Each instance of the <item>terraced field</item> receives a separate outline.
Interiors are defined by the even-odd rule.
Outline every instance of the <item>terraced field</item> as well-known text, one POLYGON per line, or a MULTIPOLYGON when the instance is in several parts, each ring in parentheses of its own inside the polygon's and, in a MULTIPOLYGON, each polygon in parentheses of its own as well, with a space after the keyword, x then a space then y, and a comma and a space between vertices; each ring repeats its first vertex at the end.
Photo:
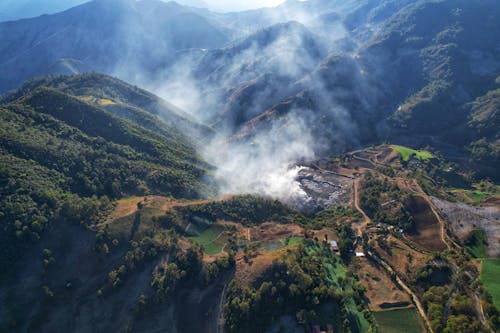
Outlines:
POLYGON ((420 317, 417 312, 413 307, 409 309, 402 309, 377 312, 374 313, 376 319, 380 327, 382 333, 387 333, 422 333, 426 332, 425 328, 420 317))

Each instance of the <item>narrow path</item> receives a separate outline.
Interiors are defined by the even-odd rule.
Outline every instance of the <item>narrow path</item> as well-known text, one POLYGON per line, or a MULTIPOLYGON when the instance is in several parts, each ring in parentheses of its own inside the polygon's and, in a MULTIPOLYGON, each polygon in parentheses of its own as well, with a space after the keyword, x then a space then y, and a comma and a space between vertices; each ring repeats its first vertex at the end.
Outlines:
POLYGON ((427 203, 438 221, 440 225, 440 236, 442 241, 448 249, 452 249, 452 247, 459 249, 460 247, 454 240, 447 236, 446 231, 446 223, 441 217, 434 205, 427 194, 425 193, 416 180, 413 179, 413 183, 411 188, 415 188, 416 189, 415 193, 419 194, 427 203))
MULTIPOLYGON (((161 210, 168 211, 177 207, 185 207, 194 206, 229 200, 235 196, 229 195, 226 195, 212 199, 207 199, 188 201, 184 201, 170 200, 161 206, 161 210)), ((99 231, 99 229, 113 222, 117 218, 129 216, 139 211, 139 209, 135 203, 131 209, 126 210, 126 212, 118 217, 113 215, 113 211, 106 219, 106 220, 100 223, 88 226, 89 229, 93 231, 99 231)), ((144 199, 140 199, 145 197, 137 197, 139 202, 145 204, 144 199)), ((120 205, 119 200, 117 205, 120 205)), ((116 210, 118 206, 114 208, 116 210)))
MULTIPOLYGON (((434 333, 430 322, 427 316, 424 308, 418 297, 406 284, 392 268, 389 264, 379 257, 368 251, 367 255, 369 256, 382 265, 386 270, 390 276, 394 275, 395 277, 396 283, 402 287, 404 291, 408 293, 411 297, 421 317, 423 318, 430 333, 434 333)), ((353 181, 354 189, 354 205, 356 209, 363 217, 364 222, 358 227, 358 235, 362 235, 363 225, 366 229, 366 225, 371 222, 371 220, 360 206, 359 203, 359 187, 361 184, 361 179, 357 179, 353 181)))
POLYGON ((394 276, 397 284, 406 292, 411 296, 414 303, 415 304, 420 315, 423 318, 430 333, 434 333, 430 322, 427 316, 423 306, 418 297, 406 284, 399 276, 396 271, 394 271, 390 265, 382 259, 376 255, 369 251, 368 256, 372 258, 384 267, 389 274, 394 276))
POLYGON ((363 222, 362 223, 358 225, 357 232, 358 236, 362 237, 362 231, 366 228, 369 223, 371 223, 371 220, 360 206, 359 201, 360 203, 359 196, 359 189, 361 185, 361 179, 355 179, 357 180, 353 180, 354 198, 354 205, 357 211, 361 214, 363 218, 363 222))

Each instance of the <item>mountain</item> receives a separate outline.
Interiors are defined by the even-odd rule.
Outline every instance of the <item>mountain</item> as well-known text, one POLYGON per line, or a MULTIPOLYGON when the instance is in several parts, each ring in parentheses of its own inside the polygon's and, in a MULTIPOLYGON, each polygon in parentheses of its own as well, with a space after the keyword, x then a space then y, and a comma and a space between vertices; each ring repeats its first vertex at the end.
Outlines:
POLYGON ((222 47, 228 40, 225 30, 210 24, 207 20, 188 9, 174 2, 165 3, 158 0, 146 0, 137 2, 132 0, 100 0, 90 2, 63 12, 20 21, 0 23, 0 34, 2 41, 0 48, 0 92, 14 88, 27 79, 48 74, 73 74, 77 72, 90 70, 117 74, 122 78, 135 78, 135 82, 140 81, 139 72, 143 76, 152 75, 174 59, 176 52, 185 49, 222 47))
MULTIPOLYGON (((0 144, 2 171, 2 236, 1 262, 3 266, 17 257, 14 253, 27 245, 26 241, 39 239, 42 232, 57 220, 66 219, 89 223, 100 213, 100 206, 109 205, 109 199, 152 193, 190 197, 199 196, 208 189, 202 182, 209 167, 197 154, 193 142, 162 118, 141 107, 150 107, 151 94, 102 75, 87 75, 74 77, 60 77, 29 84, 1 101, 0 144), (90 81, 94 82, 90 90, 87 85, 90 81)), ((170 118, 181 119, 180 115, 170 114, 170 118)))
POLYGON ((73 76, 53 76, 34 79, 27 82, 17 90, 0 97, 0 102, 9 103, 41 87, 49 87, 77 97, 100 107, 120 117, 136 122, 140 125, 161 134, 182 132, 194 143, 200 143, 209 139, 215 134, 212 129, 199 123, 179 109, 162 99, 146 91, 114 78, 100 74, 93 73, 73 76), (159 119, 163 121, 158 123, 159 119))
POLYGON ((287 86, 302 77, 313 69, 326 53, 325 49, 319 38, 298 22, 288 22, 274 25, 258 31, 244 39, 238 40, 224 48, 207 51, 197 64, 194 76, 201 82, 201 86, 206 86, 211 90, 220 91, 221 96, 217 98, 223 104, 213 109, 221 108, 223 114, 216 116, 224 122, 230 122, 223 125, 232 127, 240 125, 259 113, 263 109, 287 94, 287 86))
POLYGON ((40 0, 4 0, 0 5, 0 13, 4 14, 5 18, 0 17, 0 21, 13 20, 38 16, 45 14, 51 14, 62 11, 89 1, 90 0, 52 0, 48 1, 40 0))
MULTIPOLYGON (((347 15, 344 21, 358 47, 350 51, 338 50, 329 54, 312 70, 290 86, 285 86, 286 96, 273 92, 280 100, 260 110, 255 117, 243 126, 237 137, 244 137, 258 133, 260 128, 269 128, 272 121, 298 108, 308 110, 310 124, 314 129, 322 123, 321 139, 334 137, 331 142, 341 142, 348 138, 353 144, 375 140, 402 140, 407 143, 430 144, 450 144, 462 150, 462 157, 467 155, 475 141, 476 151, 486 150, 497 151, 494 137, 490 136, 483 141, 478 142, 482 137, 474 128, 474 117, 469 105, 486 104, 489 110, 498 107, 493 97, 496 86, 495 80, 500 72, 499 44, 495 37, 500 28, 497 18, 500 8, 496 1, 475 2, 445 1, 424 1, 408 4, 383 1, 366 4, 347 15), (377 25, 376 29, 363 33, 364 23, 377 25)), ((493 159, 486 164, 493 165, 497 160, 493 159)), ((271 90, 272 84, 265 86, 271 90)))
POLYGON ((500 2, 491 0, 289 0, 276 7, 233 13, 215 13, 211 10, 152 0, 95 0, 53 15, 0 23, 0 151, 0 332, 202 332, 255 333, 327 331, 345 333, 424 331, 455 333, 500 331, 498 276, 500 245, 499 127, 500 93, 500 2))
MULTIPOLYGON (((208 5, 205 1, 201 0, 178 0, 174 1, 182 5, 187 6, 199 8, 207 8, 208 6, 208 5)), ((167 2, 169 1, 164 1, 167 2)))

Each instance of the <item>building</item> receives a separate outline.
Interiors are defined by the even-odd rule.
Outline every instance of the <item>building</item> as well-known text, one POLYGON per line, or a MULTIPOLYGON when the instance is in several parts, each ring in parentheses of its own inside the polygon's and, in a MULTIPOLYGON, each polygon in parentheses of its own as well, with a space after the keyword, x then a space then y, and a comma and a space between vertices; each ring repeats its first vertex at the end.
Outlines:
POLYGON ((330 245, 333 251, 339 251, 338 243, 336 241, 332 240, 331 242, 330 240, 330 245))

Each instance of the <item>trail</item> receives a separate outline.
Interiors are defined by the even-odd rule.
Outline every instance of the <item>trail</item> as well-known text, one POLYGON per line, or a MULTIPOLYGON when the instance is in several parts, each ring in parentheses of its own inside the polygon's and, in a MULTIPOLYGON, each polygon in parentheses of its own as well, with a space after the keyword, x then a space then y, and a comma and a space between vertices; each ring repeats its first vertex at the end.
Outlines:
MULTIPOLYGON (((161 198, 152 196, 153 197, 145 197, 149 200, 140 199, 141 197, 137 197, 136 200, 132 200, 133 204, 125 204, 125 202, 121 208, 122 203, 118 202, 118 204, 114 211, 110 214, 106 220, 100 223, 88 227, 93 231, 99 231, 103 227, 111 223, 117 219, 120 218, 132 215, 140 211, 137 205, 138 203, 142 203, 144 207, 148 207, 148 203, 154 201, 154 198, 161 198)), ((229 195, 225 195, 220 197, 212 199, 208 199, 189 201, 179 201, 164 197, 160 197, 168 201, 164 202, 159 209, 165 211, 165 212, 173 209, 177 207, 185 207, 194 206, 229 200, 235 196, 229 195)))
POLYGON ((354 205, 357 211, 361 214, 363 218, 363 222, 357 224, 357 234, 360 238, 362 235, 362 233, 372 221, 371 220, 360 206, 359 201, 360 203, 359 194, 359 189, 361 185, 361 179, 356 179, 354 180, 353 181, 354 205))
POLYGON ((412 180, 411 189, 412 191, 420 195, 427 203, 438 221, 440 225, 440 237, 442 241, 448 249, 453 249, 451 248, 459 249, 461 248, 454 240, 447 236, 446 231, 446 223, 441 217, 434 205, 427 194, 423 190, 415 179, 412 180))
MULTIPOLYGON (((434 333, 430 322, 427 316, 423 306, 420 301, 418 297, 406 284, 392 268, 389 264, 379 257, 368 251, 368 255, 383 266, 389 274, 390 276, 394 275, 396 280, 397 284, 401 286, 405 292, 406 292, 411 296, 413 301, 417 308, 421 317, 423 318, 430 333, 434 333)), ((371 221, 371 220, 360 206, 359 203, 359 187, 361 184, 361 179, 357 179, 353 181, 354 189, 354 205, 356 209, 363 217, 363 223, 358 226, 358 235, 361 236, 363 228, 365 228, 371 221)))
POLYGON ((382 259, 376 255, 369 251, 368 250, 368 255, 384 267, 389 274, 389 275, 394 276, 396 281, 398 285, 402 287, 405 292, 406 292, 411 296, 413 301, 416 306, 419 313, 424 320, 428 329, 430 333, 434 333, 430 322, 426 314, 423 306, 418 297, 406 284, 399 276, 396 271, 394 271, 390 265, 382 259))

